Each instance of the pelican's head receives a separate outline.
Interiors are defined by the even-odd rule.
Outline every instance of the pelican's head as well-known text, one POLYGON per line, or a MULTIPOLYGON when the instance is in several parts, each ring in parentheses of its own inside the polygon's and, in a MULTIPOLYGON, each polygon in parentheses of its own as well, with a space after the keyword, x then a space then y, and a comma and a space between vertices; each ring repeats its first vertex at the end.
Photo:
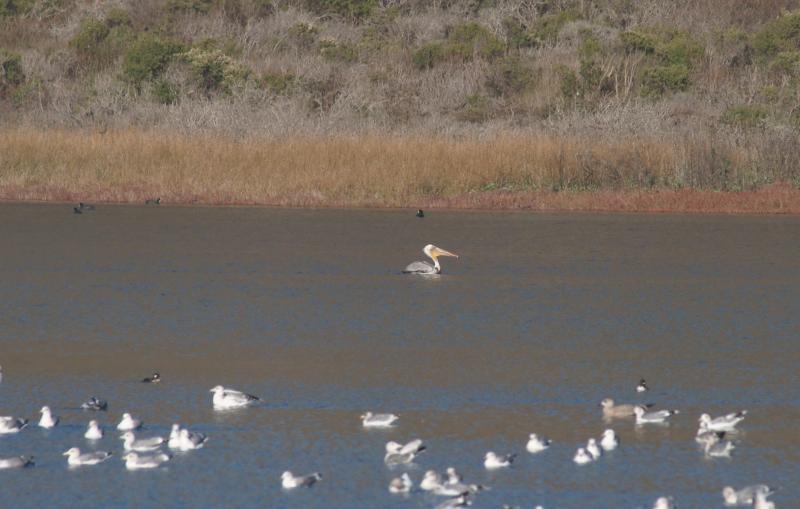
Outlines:
POLYGON ((458 258, 460 257, 458 255, 440 248, 431 244, 427 244, 423 249, 423 251, 426 255, 435 260, 440 256, 448 256, 458 258))

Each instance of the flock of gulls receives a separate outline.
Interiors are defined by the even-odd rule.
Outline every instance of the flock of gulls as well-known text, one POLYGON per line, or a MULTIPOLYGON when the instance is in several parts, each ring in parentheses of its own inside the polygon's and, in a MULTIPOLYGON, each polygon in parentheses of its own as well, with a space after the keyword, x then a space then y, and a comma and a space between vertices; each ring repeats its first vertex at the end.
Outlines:
MULTIPOLYGON (((158 436, 142 438, 134 434, 143 427, 143 422, 126 412, 116 427, 123 445, 122 459, 129 470, 154 469, 171 460, 172 454, 163 451, 163 447, 176 451, 190 451, 202 448, 209 437, 174 424, 168 439, 158 436)), ((478 493, 491 488, 482 485, 466 483, 454 467, 448 467, 444 474, 428 469, 419 481, 417 490, 408 472, 391 480, 387 488, 390 493, 407 495, 415 491, 425 492, 445 498, 435 509, 446 509, 469 506, 478 493)), ((695 437, 707 458, 729 457, 737 442, 731 439, 737 432, 737 425, 745 418, 747 410, 712 418, 708 413, 699 417, 699 428, 695 437)), ((618 419, 634 419, 637 426, 664 424, 679 411, 670 409, 653 410, 649 404, 618 404, 610 397, 600 403, 604 420, 608 422, 618 419)), ((726 506, 750 506, 756 509, 775 509, 775 503, 767 499, 775 490, 763 483, 736 489, 728 485, 721 491, 726 506)), ((621 445, 614 429, 608 428, 599 439, 589 438, 584 446, 578 447, 572 459, 577 466, 591 465, 621 445)), ((390 468, 414 463, 417 456, 427 449, 420 438, 404 444, 393 441, 386 443, 384 462, 390 468)), ((262 401, 256 396, 218 385, 211 389, 213 408, 221 410, 246 407, 262 401)), ((433 262, 413 262, 402 271, 408 274, 436 275, 441 273, 440 257, 459 257, 453 253, 430 244, 422 250, 433 262)), ((82 452, 79 447, 72 447, 63 453, 70 467, 97 465, 110 459, 115 453, 107 451, 82 452)), ((317 472, 298 476, 288 470, 281 474, 281 486, 286 490, 312 486, 324 478, 317 472)), ((363 428, 393 428, 400 417, 394 414, 366 412, 361 417, 363 428)), ((489 450, 484 457, 484 467, 488 470, 498 470, 510 467, 518 455, 512 453, 503 455, 489 450)), ((29 425, 28 419, 0 415, 0 434, 18 433, 29 425)), ((552 440, 530 433, 525 448, 529 454, 541 454, 548 450, 552 440)), ((34 465, 33 456, 0 457, 0 469, 22 468, 34 465)), ((53 428, 61 422, 48 406, 42 406, 38 427, 53 428)), ((106 435, 97 420, 89 420, 84 438, 92 444, 106 435)), ((107 401, 93 397, 80 406, 85 411, 107 411, 107 401)), ((654 502, 653 509, 672 509, 676 507, 672 497, 663 495, 654 502)), ((77 214, 95 210, 95 205, 81 203, 72 210, 77 214)), ((141 381, 147 383, 159 383, 161 379, 159 372, 141 381)), ((643 378, 636 387, 636 392, 642 393, 650 390, 643 378)), ((146 205, 159 205, 161 199, 148 199, 146 205)), ((423 210, 418 210, 416 217, 425 218, 423 210)))
MULTIPOLYGON (((121 457, 127 470, 155 469, 170 461, 173 455, 162 448, 183 452, 203 448, 209 437, 174 424, 167 438, 159 436, 142 437, 135 434, 143 427, 143 421, 125 411, 116 427, 123 445, 121 457)), ((481 491, 491 489, 486 486, 466 482, 453 466, 442 473, 427 469, 416 487, 408 471, 391 480, 387 488, 390 493, 407 495, 413 492, 426 492, 444 499, 435 509, 446 509, 469 506, 481 491)), ((737 426, 745 419, 747 412, 743 410, 717 417, 702 413, 695 438, 708 458, 728 457, 735 446, 732 438, 737 432, 737 426)), ((608 397, 600 403, 604 422, 612 422, 617 419, 633 419, 638 426, 664 424, 677 410, 652 410, 650 404, 618 404, 608 397)), ((756 509, 775 509, 775 504, 767 498, 776 490, 764 484, 757 484, 736 489, 728 485, 721 490, 726 506, 750 506, 756 509)), ((578 447, 572 460, 579 467, 600 461, 604 455, 620 447, 620 441, 613 429, 608 428, 599 439, 589 438, 584 446, 578 447)), ((390 441, 385 444, 384 463, 389 468, 412 465, 419 454, 428 450, 422 439, 415 439, 405 443, 390 441)), ((218 385, 210 389, 214 410, 237 409, 261 403, 260 397, 218 385)), ((77 445, 63 452, 68 466, 72 468, 97 465, 115 456, 113 451, 93 450, 85 453, 77 445)), ((288 470, 282 473, 280 480, 283 489, 307 488, 324 479, 319 472, 297 475, 288 470)), ((366 412, 360 417, 363 428, 393 428, 400 418, 395 414, 366 412)), ((511 467, 517 455, 487 451, 482 465, 488 470, 499 470, 511 467)), ((0 434, 18 433, 30 425, 27 419, 11 416, 0 416, 0 434)), ((530 433, 525 448, 528 454, 544 454, 550 447, 552 440, 530 433)), ((0 469, 24 468, 35 465, 32 456, 0 457, 0 469)), ((89 444, 94 444, 106 435, 96 419, 88 421, 84 436, 89 444)), ((40 409, 39 427, 50 429, 59 425, 60 420, 47 405, 40 409)), ((81 409, 94 412, 108 411, 107 401, 92 397, 81 405, 81 409)), ((672 509, 676 507, 672 497, 662 496, 653 503, 653 509, 672 509)), ((145 383, 158 383, 162 380, 159 372, 141 381, 145 383)), ((638 392, 648 391, 647 383, 643 379, 636 388, 638 392)))

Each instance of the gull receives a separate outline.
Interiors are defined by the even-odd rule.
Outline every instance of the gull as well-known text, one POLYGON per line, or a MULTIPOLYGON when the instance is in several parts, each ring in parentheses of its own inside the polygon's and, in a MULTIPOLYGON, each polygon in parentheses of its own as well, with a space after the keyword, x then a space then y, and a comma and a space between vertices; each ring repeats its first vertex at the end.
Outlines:
POLYGON ((609 418, 631 417, 635 415, 635 408, 642 406, 643 408, 647 405, 641 405, 625 404, 615 405, 614 399, 606 398, 599 404, 601 405, 604 417, 609 418))
POLYGON ((457 507, 463 507, 471 505, 468 494, 464 493, 454 498, 449 499, 435 507, 437 509, 449 509, 457 507))
POLYGON ((456 470, 454 467, 449 467, 445 470, 448 477, 447 484, 454 484, 461 483, 463 478, 456 470))
POLYGON ((15 457, 0 458, 0 469, 22 468, 34 465, 33 456, 13 456, 15 457))
POLYGON ((579 448, 573 458, 574 462, 579 465, 583 465, 594 461, 594 457, 590 454, 583 448, 579 448))
POLYGON ((217 385, 209 391, 215 394, 212 401, 215 409, 222 409, 242 407, 261 401, 258 397, 235 390, 231 389, 227 389, 220 385, 217 385))
POLYGON ((168 447, 172 449, 179 449, 181 446, 181 440, 180 433, 181 429, 178 423, 173 423, 170 434, 168 440, 168 447))
POLYGON ((82 454, 79 448, 73 447, 62 454, 68 456, 67 461, 69 466, 96 465, 106 460, 113 454, 105 451, 95 451, 82 454))
POLYGON ((767 498, 768 494, 762 491, 756 491, 753 504, 753 509, 775 509, 775 505, 772 501, 768 501, 767 498))
POLYGON ((86 402, 82 403, 80 408, 84 410, 99 411, 103 411, 107 410, 107 401, 99 399, 95 397, 90 397, 86 402))
POLYGON ((50 406, 43 406, 40 411, 42 415, 39 421, 38 426, 49 429, 54 427, 59 424, 59 419, 57 416, 53 416, 49 407, 50 406))
POLYGON ((529 453, 534 454, 545 450, 551 445, 551 440, 544 438, 540 438, 534 433, 529 434, 529 439, 527 443, 526 448, 529 453))
POLYGON ((499 455, 491 451, 490 451, 485 454, 484 466, 488 469, 494 469, 510 467, 514 460, 517 454, 499 455))
POLYGON ((644 378, 641 378, 639 383, 636 387, 636 392, 640 393, 648 391, 649 389, 646 382, 644 378))
POLYGON ((161 379, 160 373, 156 372, 154 374, 149 377, 147 377, 141 380, 142 383, 160 383, 161 379))
POLYGON ((84 437, 90 440, 97 440, 102 438, 104 434, 97 420, 91 420, 88 424, 86 432, 84 433, 84 437))
POLYGON ((135 452, 129 452, 122 457, 125 462, 126 468, 130 470, 146 469, 155 468, 168 461, 172 458, 169 455, 162 453, 151 455, 140 455, 135 452))
POLYGON ((178 449, 182 451, 195 450, 203 447, 208 438, 205 434, 190 431, 184 428, 179 431, 179 440, 180 440, 178 449))
POLYGON ((700 430, 705 431, 736 431, 735 426, 744 419, 747 413, 746 409, 741 411, 718 417, 712 419, 709 414, 704 413, 699 417, 700 426, 700 430))
POLYGON ((164 442, 163 437, 153 437, 141 439, 137 439, 132 431, 127 431, 120 438, 125 442, 123 443, 125 451, 146 452, 157 450, 164 442))
POLYGON ((666 419, 673 415, 680 413, 676 410, 662 410, 650 412, 646 412, 644 408, 638 406, 633 409, 636 416, 636 424, 657 423, 665 423, 666 419))
MULTIPOLYGON (((417 454, 409 451, 404 453, 402 452, 387 452, 384 458, 384 462, 389 466, 401 464, 407 464, 412 463, 415 458, 417 454)), ((423 446, 423 451, 425 450, 423 446)))
POLYGON ((398 453, 402 454, 411 453, 418 453, 426 450, 426 447, 423 443, 421 439, 415 439, 405 444, 401 444, 394 441, 387 442, 386 447, 386 453, 398 453))
POLYGON ((0 434, 16 433, 22 430, 28 424, 28 420, 26 419, 8 416, 0 416, 0 434))
POLYGON ((774 492, 768 485, 762 484, 753 485, 747 486, 739 490, 735 490, 732 486, 727 486, 723 488, 722 493, 726 505, 730 506, 743 505, 751 505, 754 503, 756 493, 761 492, 768 496, 774 492))
POLYGON ((314 473, 302 476, 295 476, 289 471, 284 471, 281 476, 282 487, 285 489, 292 489, 303 486, 304 487, 310 487, 316 482, 322 479, 321 473, 314 473))
POLYGON ((124 413, 120 422, 117 426, 118 431, 131 431, 140 428, 143 424, 141 420, 133 418, 130 413, 124 413))
MULTIPOLYGON (((462 476, 456 472, 455 468, 449 466, 446 470, 448 478, 446 482, 432 488, 433 493, 440 496, 455 496, 467 493, 473 493, 489 489, 486 487, 481 485, 471 484, 466 484, 462 482, 462 476)), ((438 474, 436 478, 438 481, 438 474)))
POLYGON ((389 492, 394 494, 407 493, 412 489, 413 484, 410 478, 407 473, 403 473, 401 477, 392 479, 388 487, 389 492))
POLYGON ((442 486, 441 479, 440 475, 436 471, 432 470, 425 471, 425 473, 419 485, 422 490, 428 491, 432 491, 437 489, 442 486))
POLYGON ((600 446, 606 451, 611 451, 617 448, 619 444, 619 441, 613 429, 606 429, 603 433, 602 437, 600 441, 600 446))
POLYGON ((674 506, 672 497, 659 497, 655 502, 652 509, 674 509, 674 506))
POLYGON ((591 438, 587 440, 587 444, 585 448, 588 453, 596 460, 600 458, 602 454, 602 452, 595 439, 591 438))
POLYGON ((706 456, 711 457, 730 457, 730 453, 735 447, 734 443, 729 440, 718 440, 714 442, 710 441, 706 443, 704 449, 706 456))
POLYGON ((393 414, 374 414, 368 411, 361 416, 362 423, 364 427, 391 427, 399 417, 393 414))

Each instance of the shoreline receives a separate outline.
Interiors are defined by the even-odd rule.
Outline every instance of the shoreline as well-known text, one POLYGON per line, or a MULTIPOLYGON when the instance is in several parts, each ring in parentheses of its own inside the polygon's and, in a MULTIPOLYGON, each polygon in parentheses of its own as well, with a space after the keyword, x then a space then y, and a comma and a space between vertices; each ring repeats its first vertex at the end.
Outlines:
POLYGON ((107 206, 187 207, 264 208, 311 210, 417 210, 492 212, 573 213, 727 215, 800 215, 800 190, 785 184, 777 184, 757 191, 735 192, 692 190, 622 191, 592 191, 557 193, 504 193, 500 195, 456 197, 448 199, 436 199, 405 204, 366 202, 349 203, 325 202, 309 203, 305 200, 293 201, 290 197, 274 202, 233 202, 196 200, 192 201, 162 201, 160 205, 146 205, 144 196, 134 200, 120 201, 92 200, 92 193, 69 199, 42 199, 9 197, 5 190, 0 187, 0 204, 33 204, 74 206, 81 202, 107 206))

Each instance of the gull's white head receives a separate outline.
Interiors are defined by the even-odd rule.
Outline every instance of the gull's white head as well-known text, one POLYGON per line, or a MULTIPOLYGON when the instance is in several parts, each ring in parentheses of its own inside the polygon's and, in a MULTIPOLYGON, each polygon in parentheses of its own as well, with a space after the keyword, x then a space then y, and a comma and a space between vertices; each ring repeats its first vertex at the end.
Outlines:
POLYGON ((603 433, 603 437, 609 437, 613 438, 615 437, 615 433, 613 429, 606 429, 603 433))
POLYGON ((601 401, 600 406, 601 406, 605 409, 613 408, 614 406, 614 400, 610 398, 606 398, 601 401))
POLYGON ((129 440, 134 441, 135 437, 134 433, 131 431, 127 431, 120 436, 120 439, 127 441, 129 440))
POLYGON ((643 407, 637 405, 637 406, 634 407, 634 414, 637 416, 642 416, 645 412, 644 408, 641 408, 643 407))
POLYGON ((224 391, 224 390, 223 386, 219 385, 218 385, 214 387, 208 391, 214 393, 219 393, 224 391))
POLYGON ((704 413, 698 419, 701 424, 701 425, 710 423, 711 422, 711 418, 709 414, 705 413, 704 413))
POLYGON ((363 420, 371 418, 373 415, 374 414, 370 411, 368 411, 361 415, 361 419, 363 420))
POLYGON ((40 411, 40 413, 45 414, 49 414, 51 411, 49 407, 50 406, 43 406, 40 411))
POLYGON ((293 474, 289 471, 284 471, 281 476, 281 479, 283 480, 294 477, 293 476, 293 474))
POLYGON ((80 455, 80 451, 78 447, 73 447, 63 453, 64 456, 75 456, 80 455))
POLYGON ((122 418, 122 420, 127 421, 133 420, 131 414, 126 412, 127 413, 123 413, 122 418))
POLYGON ((97 420, 90 420, 88 424, 89 427, 91 428, 95 428, 99 426, 99 424, 97 420))
POLYGON ((738 498, 734 489, 730 486, 725 486, 722 491, 722 494, 725 500, 726 504, 730 505, 734 505, 738 503, 738 498))

